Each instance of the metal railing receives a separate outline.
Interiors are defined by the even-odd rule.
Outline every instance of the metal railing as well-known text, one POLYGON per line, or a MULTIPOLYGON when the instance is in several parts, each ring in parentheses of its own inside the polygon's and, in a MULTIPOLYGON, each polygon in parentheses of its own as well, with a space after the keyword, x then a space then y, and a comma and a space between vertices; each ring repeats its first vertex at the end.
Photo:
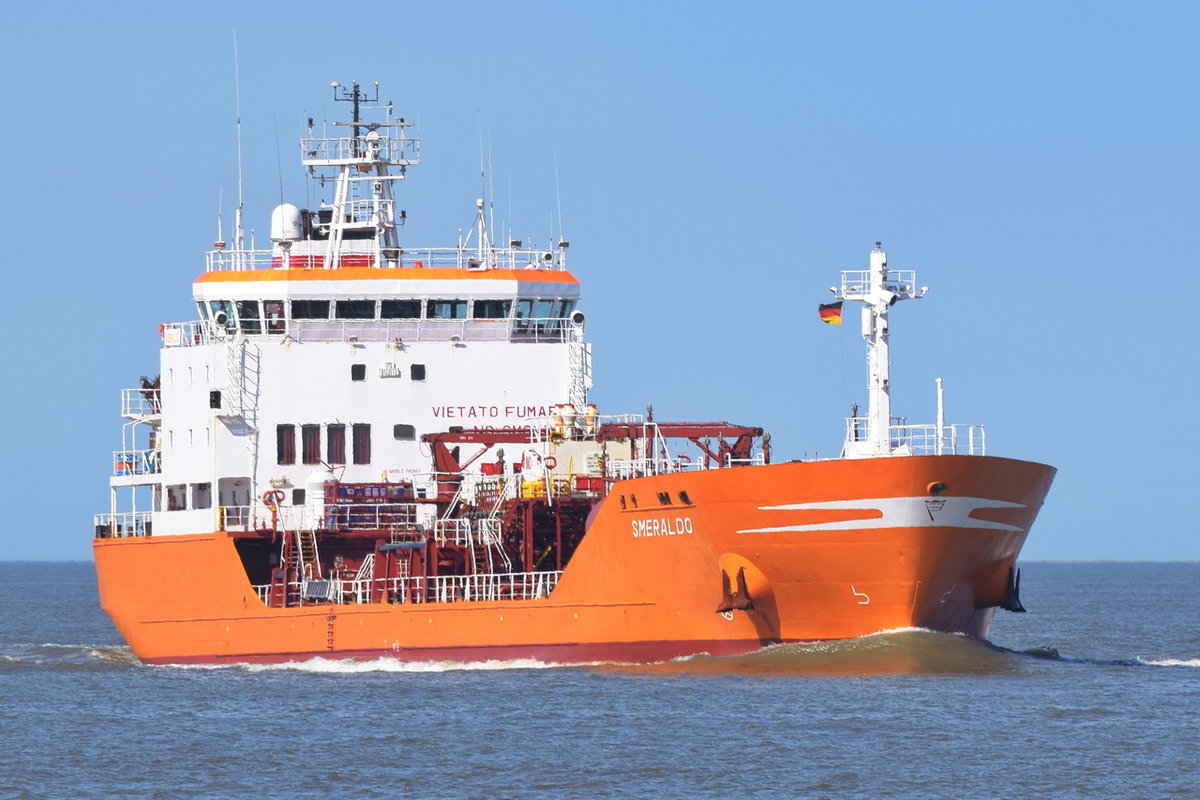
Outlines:
POLYGON ((340 529, 361 530, 385 530, 403 527, 410 528, 417 524, 418 506, 414 503, 384 503, 382 504, 350 504, 326 506, 326 518, 328 527, 340 529))
POLYGON ((891 426, 890 431, 893 447, 907 447, 912 454, 920 455, 964 454, 969 455, 986 455, 986 436, 984 427, 975 425, 946 425, 940 426, 929 424, 925 425, 913 425, 891 426))
MULTIPOLYGON (((986 455, 986 432, 983 425, 947 424, 939 426, 935 424, 910 425, 894 417, 891 421, 902 423, 889 426, 890 447, 895 455, 941 455, 945 454, 986 455)), ((866 417, 848 417, 846 421, 846 444, 869 441, 870 419, 866 417)))
MULTIPOLYGON (((864 297, 870 294, 874 272, 869 270, 846 270, 841 272, 842 278, 841 295, 846 298, 853 298, 864 297)), ((918 295, 918 289, 915 276, 916 270, 888 270, 886 276, 884 284, 886 288, 897 294, 908 295, 918 295)))
POLYGON ((155 474, 160 472, 160 452, 156 450, 121 450, 113 452, 113 474, 119 476, 155 474))
POLYGON ((161 389, 126 388, 121 390, 121 414, 125 417, 143 417, 155 415, 161 413, 161 389))
POLYGON ((141 512, 125 512, 97 514, 94 518, 95 538, 118 538, 151 536, 151 512, 146 511, 141 512))
MULTIPOLYGON (((419 576, 376 579, 331 579, 325 598, 335 604, 368 604, 374 593, 380 593, 394 602, 435 603, 520 601, 542 599, 550 596, 562 574, 561 570, 538 572, 492 573, 427 577, 419 576)), ((304 596, 308 580, 290 582, 287 587, 289 596, 304 596)), ((269 602, 271 584, 252 585, 264 605, 269 602)))
MULTIPOLYGON (((389 252, 383 264, 377 264, 374 252, 342 247, 339 266, 357 266, 399 268, 405 269, 442 268, 475 270, 492 269, 548 270, 555 271, 565 270, 565 251, 560 249, 494 248, 480 255, 475 249, 451 247, 443 248, 397 248, 394 253, 389 252), (394 254, 395 262, 390 262, 394 254)), ((291 267, 303 269, 324 269, 324 242, 316 242, 315 252, 296 253, 285 256, 272 250, 225 249, 206 251, 206 271, 241 271, 291 267)))
POLYGON ((364 135, 357 137, 337 137, 303 138, 300 143, 303 163, 323 161, 360 161, 365 164, 376 161, 388 164, 405 165, 412 163, 419 154, 419 138, 392 137, 377 130, 369 139, 364 135))
POLYGON ((461 546, 472 546, 472 540, 470 520, 464 519, 451 518, 435 520, 434 537, 439 544, 445 544, 461 546))
POLYGON ((253 508, 249 506, 220 506, 218 510, 221 529, 228 531, 234 530, 245 531, 251 530, 254 526, 253 508))
POLYGON ((163 324, 161 334, 163 345, 167 347, 191 346, 201 344, 207 344, 209 340, 207 325, 199 321, 189 321, 187 322, 167 323, 163 324))
MULTIPOLYGON (((463 342, 504 341, 527 343, 561 343, 570 339, 570 321, 565 318, 539 318, 535 319, 468 319, 456 320, 442 319, 302 320, 292 319, 271 329, 248 333, 214 331, 207 323, 196 321, 164 324, 162 338, 164 347, 186 347, 236 339, 241 336, 279 340, 286 337, 297 342, 311 341, 380 342, 392 343, 398 350, 413 341, 459 341, 463 342)), ((145 414, 157 412, 148 398, 145 414)), ((138 392, 150 390, 129 389, 122 392, 138 392)))

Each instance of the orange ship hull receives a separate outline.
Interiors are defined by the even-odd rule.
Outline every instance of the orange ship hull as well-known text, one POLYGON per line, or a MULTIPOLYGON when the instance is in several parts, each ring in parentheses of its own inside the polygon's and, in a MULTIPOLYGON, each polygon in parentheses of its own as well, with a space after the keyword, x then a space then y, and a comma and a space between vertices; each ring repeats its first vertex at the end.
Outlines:
POLYGON ((666 474, 616 482, 594 511, 583 539, 550 597, 529 600, 342 604, 321 603, 285 608, 266 607, 249 581, 231 534, 221 531, 193 535, 94 540, 101 603, 138 658, 149 663, 273 662, 325 658, 480 661, 529 657, 548 662, 657 661, 700 652, 727 654, 748 652, 773 643, 851 638, 885 630, 916 627, 985 637, 995 609, 1011 598, 1011 571, 1056 472, 1046 465, 999 458, 949 455, 807 462, 666 474), (751 608, 717 611, 735 580, 751 608))

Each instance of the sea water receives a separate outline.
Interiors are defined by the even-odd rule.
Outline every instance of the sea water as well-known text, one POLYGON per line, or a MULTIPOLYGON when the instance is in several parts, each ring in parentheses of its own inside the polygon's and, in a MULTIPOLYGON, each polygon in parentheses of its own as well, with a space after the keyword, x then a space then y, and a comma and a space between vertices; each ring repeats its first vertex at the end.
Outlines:
POLYGON ((0 563, 0 798, 140 797, 145 798, 612 798, 877 797, 916 798, 1049 797, 1200 798, 1200 563, 1032 563, 1023 565, 1022 598, 1029 614, 999 612, 988 642, 922 631, 897 631, 840 643, 775 647, 743 657, 696 657, 662 664, 553 667, 523 661, 467 665, 316 661, 282 666, 147 667, 133 657, 97 606, 94 571, 88 563, 0 563))

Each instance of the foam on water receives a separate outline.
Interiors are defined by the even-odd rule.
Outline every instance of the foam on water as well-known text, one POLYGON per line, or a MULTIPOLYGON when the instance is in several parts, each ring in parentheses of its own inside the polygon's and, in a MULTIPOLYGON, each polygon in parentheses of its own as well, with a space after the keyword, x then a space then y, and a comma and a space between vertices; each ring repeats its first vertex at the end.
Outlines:
POLYGON ((1151 666, 1176 667, 1187 667, 1200 668, 1200 658, 1184 659, 1144 659, 1139 656, 1138 661, 1143 664, 1151 666))
POLYGON ((368 660, 340 659, 330 659, 317 657, 303 661, 293 661, 269 664, 240 663, 221 665, 164 665, 163 668, 190 670, 217 670, 234 669, 247 672, 297 672, 321 674, 404 673, 425 673, 459 671, 488 671, 544 669, 576 665, 553 664, 530 659, 494 660, 471 662, 439 661, 408 661, 387 657, 368 660))

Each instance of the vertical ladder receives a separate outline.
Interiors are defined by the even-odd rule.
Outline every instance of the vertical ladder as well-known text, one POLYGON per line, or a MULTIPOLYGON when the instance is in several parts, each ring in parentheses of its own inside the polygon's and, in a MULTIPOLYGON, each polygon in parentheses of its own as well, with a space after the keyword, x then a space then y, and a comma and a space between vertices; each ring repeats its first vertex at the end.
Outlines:
POLYGON ((584 340, 583 324, 572 324, 569 334, 568 351, 570 382, 568 389, 568 398, 581 415, 587 403, 588 389, 593 385, 592 376, 590 347, 584 340))

